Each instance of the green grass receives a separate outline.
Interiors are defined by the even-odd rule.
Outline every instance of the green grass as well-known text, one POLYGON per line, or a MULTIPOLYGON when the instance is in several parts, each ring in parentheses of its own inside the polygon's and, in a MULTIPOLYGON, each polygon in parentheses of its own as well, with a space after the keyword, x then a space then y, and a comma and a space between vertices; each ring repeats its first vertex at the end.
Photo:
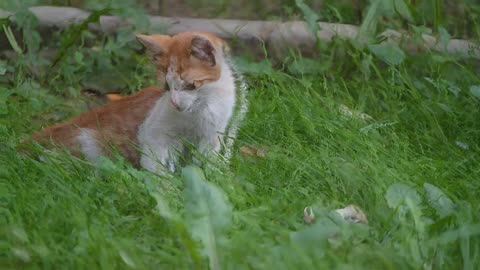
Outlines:
MULTIPOLYGON (((479 99, 469 92, 469 86, 479 82, 475 76, 464 75, 459 81, 450 80, 460 89, 457 97, 449 91, 445 81, 454 73, 467 74, 459 68, 454 72, 455 64, 442 64, 410 60, 395 69, 384 66, 385 77, 365 79, 363 74, 353 71, 345 77, 333 67, 329 73, 312 75, 290 74, 279 71, 250 75, 250 110, 241 132, 233 162, 225 173, 206 169, 207 179, 225 192, 233 208, 233 223, 223 235, 226 239, 219 251, 222 268, 287 269, 297 268, 308 269, 421 269, 475 269, 480 265, 479 218, 480 184, 479 141, 480 125, 478 121, 479 99), (329 218, 325 211, 343 207, 354 203, 364 209, 370 222, 368 227, 339 225, 340 235, 335 244, 328 243, 325 233, 329 226, 308 226, 301 220, 304 206, 314 205, 319 223, 329 218), (345 118, 338 110, 340 103, 370 115, 376 120, 368 121, 345 118), (265 158, 244 156, 238 150, 239 145, 267 145, 268 150, 265 158), (426 182, 439 188, 444 194, 441 200, 429 201, 426 182), (468 145, 468 150, 458 146, 457 141, 468 145), (428 75, 437 87, 425 80, 428 75)), ((15 151, 15 145, 40 123, 31 121, 36 113, 21 100, 8 100, 8 112, 2 118, 1 142, 2 240, 0 247, 3 268, 139 268, 177 268, 206 267, 208 261, 195 259, 202 249, 199 243, 191 247, 191 237, 184 229, 188 216, 182 191, 184 187, 180 174, 164 180, 120 162, 105 161, 98 169, 65 154, 46 163, 23 156, 15 151), (156 208, 158 196, 165 201, 179 219, 170 219, 156 208), (160 182, 171 183, 174 188, 166 188, 160 182)))
POLYGON ((127 28, 118 37, 103 37, 92 51, 86 44, 94 38, 82 32, 80 45, 75 44, 51 71, 46 69, 51 63, 36 56, 33 48, 13 60, 0 59, 0 108, 0 269, 208 269, 286 269, 478 269, 480 262, 480 84, 477 61, 431 53, 401 58, 396 47, 378 49, 358 48, 346 42, 337 41, 322 47, 319 59, 304 59, 292 56, 282 70, 269 69, 269 62, 255 63, 238 61, 248 80, 250 109, 241 129, 231 164, 227 168, 214 164, 203 168, 205 180, 197 170, 188 170, 164 178, 133 168, 121 159, 105 160, 97 167, 63 153, 53 154, 43 153, 49 160, 41 161, 16 152, 20 142, 42 126, 65 119, 87 109, 79 93, 81 86, 96 82, 92 75, 112 74, 121 79, 121 87, 128 93, 152 81, 145 63, 127 44, 133 40, 127 28), (369 225, 345 224, 330 212, 354 203, 363 209, 369 221, 369 225), (242 154, 239 147, 252 145, 266 146, 266 157, 253 157, 242 154), (371 121, 344 116, 339 109, 341 105, 372 116, 371 121), (316 216, 316 224, 308 225, 303 222, 303 208, 312 205, 316 216), (33 76, 32 67, 41 70, 33 76))

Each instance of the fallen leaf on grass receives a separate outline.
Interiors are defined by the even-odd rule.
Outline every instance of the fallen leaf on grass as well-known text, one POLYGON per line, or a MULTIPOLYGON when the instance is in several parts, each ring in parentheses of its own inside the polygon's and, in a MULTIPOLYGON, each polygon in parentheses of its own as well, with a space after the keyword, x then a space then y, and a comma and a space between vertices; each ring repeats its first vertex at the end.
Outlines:
POLYGON ((304 216, 304 221, 309 225, 302 229, 291 233, 291 239, 300 247, 308 250, 315 249, 325 249, 329 247, 325 245, 328 243, 334 247, 337 247, 347 242, 353 242, 358 243, 368 238, 368 226, 363 225, 368 223, 366 216, 360 208, 354 205, 348 205, 347 207, 334 210, 330 210, 322 208, 315 208, 317 218, 311 207, 306 207, 303 212, 304 216))
POLYGON ((369 115, 364 113, 363 113, 351 110, 350 108, 343 104, 342 103, 339 107, 339 110, 342 115, 349 118, 354 118, 359 119, 365 121, 374 119, 369 115))
POLYGON ((354 205, 348 205, 347 207, 340 209, 334 210, 348 222, 353 223, 357 223, 368 224, 368 221, 366 216, 364 213, 358 206, 354 205))
MULTIPOLYGON (((368 224, 368 221, 366 216, 362 210, 357 206, 353 205, 348 205, 347 207, 335 210, 344 220, 350 223, 357 223, 368 224)), ((305 207, 304 210, 304 220, 307 224, 311 224, 314 223, 315 217, 314 213, 311 207, 305 207)))
POLYGON ((264 158, 266 155, 266 147, 262 146, 259 146, 254 145, 250 146, 244 146, 240 147, 240 151, 244 154, 250 156, 256 156, 264 158))

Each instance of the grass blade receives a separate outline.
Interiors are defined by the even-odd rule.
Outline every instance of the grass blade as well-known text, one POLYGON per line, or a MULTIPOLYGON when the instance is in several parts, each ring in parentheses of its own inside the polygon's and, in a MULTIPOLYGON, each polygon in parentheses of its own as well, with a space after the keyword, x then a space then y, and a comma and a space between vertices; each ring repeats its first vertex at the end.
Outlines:
POLYGON ((9 41, 9 43, 15 52, 21 55, 22 53, 23 55, 23 51, 18 44, 11 30, 10 26, 4 25, 3 24, 3 28, 8 41, 9 41))
POLYGON ((225 232, 231 226, 232 211, 232 207, 229 202, 227 197, 221 189, 206 181, 203 173, 199 167, 188 166, 182 170, 182 175, 185 181, 185 193, 184 193, 186 217, 187 221, 187 226, 193 238, 202 242, 203 246, 203 253, 209 257, 211 269, 216 270, 221 269, 220 254, 221 250, 220 247, 225 241, 225 232))

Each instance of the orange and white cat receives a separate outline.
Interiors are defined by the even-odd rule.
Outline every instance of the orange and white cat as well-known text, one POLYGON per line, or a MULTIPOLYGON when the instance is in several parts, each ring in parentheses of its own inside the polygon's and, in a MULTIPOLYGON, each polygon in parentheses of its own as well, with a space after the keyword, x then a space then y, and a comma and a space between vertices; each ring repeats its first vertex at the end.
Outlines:
POLYGON ((214 35, 202 32, 185 32, 173 36, 161 35, 137 35, 138 40, 144 45, 149 56, 156 68, 158 81, 165 83, 165 89, 150 87, 142 90, 130 96, 111 102, 104 106, 87 112, 66 122, 50 127, 34 134, 33 138, 40 142, 50 142, 68 148, 73 154, 82 155, 95 164, 102 155, 109 155, 112 146, 129 161, 154 172, 161 172, 165 168, 174 171, 180 155, 185 151, 184 141, 197 146, 200 152, 205 153, 211 151, 218 152, 224 147, 228 158, 240 122, 245 114, 247 107, 245 100, 245 88, 240 76, 234 70, 228 56, 226 43, 214 35), (240 110, 233 117, 236 104, 240 110))

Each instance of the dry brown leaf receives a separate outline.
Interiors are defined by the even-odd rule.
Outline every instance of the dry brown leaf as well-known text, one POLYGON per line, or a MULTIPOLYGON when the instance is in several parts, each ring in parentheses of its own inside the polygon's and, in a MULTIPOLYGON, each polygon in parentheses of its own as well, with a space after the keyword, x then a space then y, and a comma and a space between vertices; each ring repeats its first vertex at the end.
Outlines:
MULTIPOLYGON (((362 210, 357 206, 355 205, 348 205, 347 207, 335 210, 344 220, 350 223, 357 223, 368 224, 368 221, 366 216, 362 210)), ((303 215, 304 220, 307 224, 311 224, 314 223, 315 217, 314 213, 311 207, 305 207, 304 210, 304 217, 303 215)))
POLYGON ((240 152, 241 152, 246 155, 251 156, 256 156, 264 158, 266 155, 266 147, 260 146, 253 145, 249 146, 244 146, 240 147, 240 152))
POLYGON ((334 210, 348 222, 353 223, 357 223, 368 224, 368 221, 366 216, 364 213, 358 206, 354 205, 348 205, 347 207, 340 209, 334 210))

